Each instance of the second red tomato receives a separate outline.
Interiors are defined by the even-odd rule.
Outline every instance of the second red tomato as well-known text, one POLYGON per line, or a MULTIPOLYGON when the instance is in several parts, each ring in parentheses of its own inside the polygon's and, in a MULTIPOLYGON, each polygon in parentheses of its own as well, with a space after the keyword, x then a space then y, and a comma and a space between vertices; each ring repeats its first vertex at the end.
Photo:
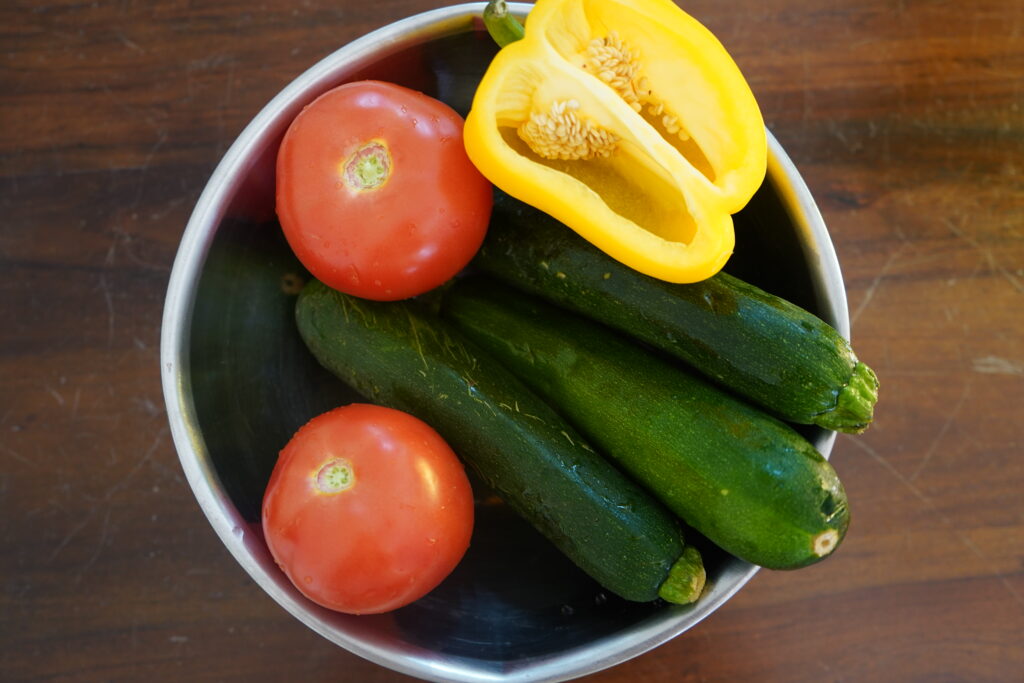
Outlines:
POLYGON ((463 120, 454 110, 436 99, 397 85, 372 80, 342 85, 322 95, 296 117, 282 141, 277 160, 277 211, 285 236, 299 260, 317 278, 329 286, 355 296, 377 300, 397 300, 421 294, 447 281, 465 266, 482 244, 492 208, 492 186, 469 161, 462 140, 463 120))
POLYGON ((325 607, 352 614, 382 613, 408 604, 435 588, 458 564, 470 542, 474 519, 473 492, 461 463, 441 436, 423 421, 402 411, 369 404, 353 404, 332 410, 311 420, 298 431, 281 452, 264 495, 262 513, 263 533, 273 557, 295 586, 310 599, 325 607))

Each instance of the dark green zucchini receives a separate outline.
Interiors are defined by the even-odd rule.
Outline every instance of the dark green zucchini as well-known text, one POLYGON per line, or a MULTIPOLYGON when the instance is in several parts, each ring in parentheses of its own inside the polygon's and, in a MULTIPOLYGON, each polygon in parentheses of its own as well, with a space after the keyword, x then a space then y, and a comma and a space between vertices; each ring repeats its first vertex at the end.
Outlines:
POLYGON ((703 567, 684 546, 678 522, 664 507, 595 452, 567 423, 493 358, 486 355, 445 322, 411 302, 378 303, 349 297, 312 280, 299 296, 295 315, 301 336, 320 363, 371 401, 408 412, 429 423, 507 504, 534 525, 566 555, 605 588, 628 600, 647 601, 660 597, 677 602, 695 601, 704 583, 703 567))
POLYGON ((742 559, 764 567, 786 569, 808 565, 830 554, 843 539, 849 519, 846 495, 835 471, 813 446, 789 426, 599 324, 483 277, 458 283, 446 293, 443 311, 466 335, 505 364, 580 431, 595 446, 614 460, 685 521, 720 547, 742 559))
POLYGON ((605 323, 681 359, 712 380, 749 399, 787 421, 851 433, 863 432, 872 419, 879 381, 869 367, 858 360, 848 342, 829 325, 807 311, 722 272, 705 281, 684 286, 647 277, 615 261, 550 217, 498 192, 488 235, 474 262, 481 269, 521 289, 605 323))

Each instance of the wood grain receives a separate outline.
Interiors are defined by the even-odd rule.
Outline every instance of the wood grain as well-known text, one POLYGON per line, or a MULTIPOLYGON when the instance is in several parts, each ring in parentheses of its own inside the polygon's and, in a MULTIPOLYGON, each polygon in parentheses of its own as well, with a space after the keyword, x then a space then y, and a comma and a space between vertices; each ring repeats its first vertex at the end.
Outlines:
MULTIPOLYGON (((243 127, 278 90, 320 58, 375 27, 444 3, 419 0, 266 2, 17 0, 0 5, 0 313, 0 680, 259 680, 399 681, 406 678, 350 655, 294 621, 249 580, 216 539, 185 483, 168 431, 158 372, 160 317, 170 268, 190 210, 218 160, 243 127)), ((803 173, 832 232, 847 283, 855 347, 883 381, 876 423, 864 436, 839 438, 832 457, 852 500, 854 524, 844 545, 830 561, 796 573, 765 572, 696 629, 645 656, 591 677, 591 681, 1008 681, 1024 679, 1024 99, 1024 3, 868 0, 809 3, 792 0, 692 1, 684 7, 716 33, 746 73, 770 127, 803 173)))

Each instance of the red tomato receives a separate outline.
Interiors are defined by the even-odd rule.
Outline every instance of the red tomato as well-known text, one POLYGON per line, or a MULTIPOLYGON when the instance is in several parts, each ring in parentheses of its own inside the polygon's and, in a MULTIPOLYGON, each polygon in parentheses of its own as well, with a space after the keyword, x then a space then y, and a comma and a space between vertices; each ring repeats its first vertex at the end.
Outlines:
POLYGON ((407 413, 375 405, 351 404, 316 417, 299 430, 281 452, 265 493, 262 511, 264 535, 274 559, 301 592, 320 605, 351 614, 379 613, 399 608, 425 595, 442 581, 462 558, 469 544, 474 518, 473 495, 463 466, 445 441, 427 424, 407 413))
POLYGON ((374 80, 345 84, 322 95, 297 116, 286 133, 277 155, 276 208, 285 236, 300 261, 318 279, 333 288, 358 297, 379 300, 397 300, 421 294, 447 281, 465 266, 479 248, 485 234, 492 206, 492 186, 470 162, 463 146, 463 119, 444 103, 404 87, 374 80))

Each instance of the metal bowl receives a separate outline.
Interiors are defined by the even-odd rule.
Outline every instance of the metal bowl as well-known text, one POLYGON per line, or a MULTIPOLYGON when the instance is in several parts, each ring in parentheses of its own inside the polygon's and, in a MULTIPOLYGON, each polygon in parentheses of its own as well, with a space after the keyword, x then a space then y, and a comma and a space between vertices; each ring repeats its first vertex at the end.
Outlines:
MULTIPOLYGON (((318 633, 359 656, 412 676, 439 681, 520 681, 565 680, 601 670, 638 655, 686 631, 720 607, 756 573, 756 568, 703 544, 709 579, 705 594, 694 606, 628 603, 604 592, 502 505, 479 505, 471 549, 452 575, 428 596, 405 608, 386 615, 355 617, 327 611, 302 597, 276 566, 263 540, 259 523, 260 499, 280 447, 311 416, 360 398, 320 369, 301 343, 291 317, 297 286, 305 274, 287 246, 274 219, 274 162, 278 144, 293 117, 320 93, 343 82, 367 78, 397 82, 438 97, 466 115, 475 86, 496 49, 480 23, 483 2, 438 9, 391 24, 336 51, 296 79, 259 113, 224 156, 196 205, 177 253, 166 299, 161 344, 163 386, 173 438, 187 479, 216 533, 249 575, 282 607, 318 633)), ((765 184, 736 219, 737 250, 726 270, 813 311, 848 336, 848 309, 838 263, 823 221, 802 179, 775 139, 769 135, 769 170, 765 184)), ((814 428, 804 432, 827 457, 836 435, 814 428)), ((517 3, 512 9, 523 17, 531 6, 517 3)))

